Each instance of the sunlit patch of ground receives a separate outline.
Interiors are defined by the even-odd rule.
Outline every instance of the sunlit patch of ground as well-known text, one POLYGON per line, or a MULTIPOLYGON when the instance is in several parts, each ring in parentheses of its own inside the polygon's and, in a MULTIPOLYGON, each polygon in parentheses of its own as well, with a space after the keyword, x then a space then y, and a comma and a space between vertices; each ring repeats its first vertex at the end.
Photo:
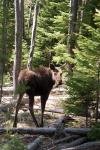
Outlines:
MULTIPOLYGON (((52 90, 49 97, 47 101, 45 110, 46 110, 44 114, 44 126, 48 126, 54 122, 59 118, 64 115, 64 111, 62 105, 63 100, 65 100, 67 96, 64 88, 60 87, 52 90), (55 113, 55 111, 61 112, 59 113, 55 113)), ((15 105, 12 105, 13 100, 11 88, 10 89, 9 93, 6 88, 4 91, 5 95, 2 100, 2 104, 6 105, 11 104, 11 105, 10 109, 4 109, 3 113, 2 110, 0 116, 0 121, 1 127, 12 127, 14 118, 15 109, 15 105)), ((25 95, 22 101, 21 107, 18 114, 18 127, 35 127, 34 123, 28 109, 28 97, 25 95)), ((66 127, 84 127, 85 125, 85 117, 77 116, 71 116, 76 120, 66 123, 66 127)), ((36 118, 40 123, 41 113, 40 97, 35 97, 35 104, 34 109, 35 107, 35 114, 36 118)), ((16 105, 16 102, 15 103, 16 105)))

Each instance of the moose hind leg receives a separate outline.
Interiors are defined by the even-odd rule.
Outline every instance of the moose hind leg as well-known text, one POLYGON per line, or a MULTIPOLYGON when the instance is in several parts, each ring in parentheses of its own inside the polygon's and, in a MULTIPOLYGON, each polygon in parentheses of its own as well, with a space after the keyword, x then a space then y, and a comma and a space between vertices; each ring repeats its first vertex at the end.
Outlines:
POLYGON ((43 127, 44 123, 43 120, 45 108, 46 102, 48 98, 48 94, 47 96, 41 96, 41 122, 40 126, 43 127))
POLYGON ((34 107, 33 109, 34 103, 34 97, 30 98, 29 96, 29 110, 33 120, 36 126, 36 127, 40 127, 39 126, 34 114, 34 107))
POLYGON ((20 106, 21 101, 23 96, 23 94, 20 94, 18 99, 16 107, 15 116, 14 120, 13 127, 17 127, 17 121, 18 121, 17 117, 20 106))

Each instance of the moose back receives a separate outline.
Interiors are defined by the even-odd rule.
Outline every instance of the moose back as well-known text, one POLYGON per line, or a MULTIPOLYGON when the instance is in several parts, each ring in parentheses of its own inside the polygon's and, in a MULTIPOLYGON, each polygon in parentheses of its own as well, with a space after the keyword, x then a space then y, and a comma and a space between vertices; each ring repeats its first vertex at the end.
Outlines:
POLYGON ((32 71, 32 70, 25 69, 23 70, 19 73, 18 82, 18 87, 20 87, 20 90, 23 85, 24 85, 24 90, 22 90, 18 93, 19 95, 16 107, 16 109, 14 121, 13 127, 16 127, 17 125, 17 117, 20 106, 21 101, 24 94, 25 92, 29 97, 29 110, 32 117, 33 121, 37 127, 42 126, 43 126, 43 116, 45 108, 46 102, 50 93, 50 92, 53 87, 54 86, 58 87, 61 83, 62 85, 62 75, 60 71, 52 64, 51 63, 49 68, 43 67, 38 68, 32 71), (34 103, 34 96, 40 96, 41 100, 41 123, 39 124, 36 119, 34 113, 34 107, 33 109, 34 103))

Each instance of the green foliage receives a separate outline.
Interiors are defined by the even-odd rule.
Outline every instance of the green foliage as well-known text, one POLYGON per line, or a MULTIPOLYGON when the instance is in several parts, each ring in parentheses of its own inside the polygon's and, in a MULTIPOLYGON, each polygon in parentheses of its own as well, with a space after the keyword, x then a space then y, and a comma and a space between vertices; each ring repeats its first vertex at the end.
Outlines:
POLYGON ((21 93, 19 94, 25 93, 25 91, 29 89, 29 86, 27 85, 27 81, 25 82, 23 82, 17 85, 17 87, 15 93, 14 92, 15 95, 21 93))
POLYGON ((100 140, 100 124, 99 123, 95 125, 94 125, 91 130, 88 134, 87 136, 89 140, 100 140))
POLYGON ((87 31, 90 36, 83 36, 81 33, 77 39, 77 43, 80 50, 79 49, 75 49, 74 51, 75 55, 75 59, 74 64, 75 64, 73 72, 73 75, 67 83, 67 89, 69 97, 68 98, 65 102, 65 111, 66 113, 70 113, 72 112, 79 115, 80 114, 85 114, 86 110, 87 102, 89 106, 93 101, 96 101, 97 95, 97 91, 98 85, 97 81, 98 65, 100 50, 100 31, 97 29, 95 29, 89 25, 83 24, 84 27, 87 31))
POLYGON ((1 149, 4 150, 26 150, 26 148, 24 144, 23 142, 22 144, 22 142, 19 138, 18 136, 13 136, 7 144, 1 145, 1 149))
POLYGON ((40 58, 43 59, 43 63, 44 61, 47 65, 52 60, 57 63, 61 63, 65 61, 66 53, 66 36, 68 20, 68 16, 69 2, 68 0, 64 0, 63 3, 61 0, 57 1, 55 0, 49 1, 47 0, 45 4, 41 10, 40 15, 38 19, 37 39, 36 42, 36 51, 42 52, 43 53, 43 57, 40 58))
POLYGON ((100 59, 99 57, 100 53, 100 33, 99 24, 100 26, 99 18, 98 16, 100 15, 98 9, 100 7, 98 7, 100 3, 98 1, 94 1, 89 0, 84 8, 83 7, 84 10, 82 23, 80 27, 80 31, 78 35, 77 36, 76 46, 74 50, 74 61, 72 61, 73 65, 74 63, 73 74, 72 76, 68 78, 67 85, 67 94, 69 95, 66 101, 65 102, 65 112, 67 113, 82 114, 86 114, 87 108, 87 104, 89 108, 91 104, 91 103, 97 99, 97 90, 99 85, 98 84, 98 79, 97 75, 99 70, 98 65, 97 65, 100 59))

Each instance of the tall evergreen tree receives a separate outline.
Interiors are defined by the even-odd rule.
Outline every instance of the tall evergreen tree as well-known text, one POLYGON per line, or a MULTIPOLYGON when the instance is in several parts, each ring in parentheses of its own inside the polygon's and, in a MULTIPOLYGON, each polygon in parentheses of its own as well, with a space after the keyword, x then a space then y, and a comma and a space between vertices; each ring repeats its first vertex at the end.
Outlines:
POLYGON ((23 27, 23 10, 24 0, 15 0, 15 55, 13 69, 13 82, 14 92, 16 89, 17 83, 18 81, 18 77, 21 66, 22 49, 22 43, 23 27))
MULTIPOLYGON (((78 0, 70 0, 70 6, 71 4, 70 8, 70 12, 69 23, 68 32, 67 45, 68 49, 68 53, 70 57, 74 58, 74 51, 76 39, 76 37, 75 32, 76 34, 77 21, 78 7, 78 0)), ((73 72, 73 64, 68 63, 68 70, 69 74, 73 72)))
POLYGON ((5 66, 6 59, 7 55, 6 57, 7 47, 7 26, 8 12, 8 2, 5 0, 3 0, 3 1, 2 5, 3 3, 2 8, 3 8, 2 11, 2 36, 0 37, 2 37, 1 41, 2 45, 1 44, 0 58, 1 56, 0 61, 0 65, 1 63, 0 68, 0 101, 1 103, 2 93, 2 88, 4 79, 2 78, 4 78, 5 66))

